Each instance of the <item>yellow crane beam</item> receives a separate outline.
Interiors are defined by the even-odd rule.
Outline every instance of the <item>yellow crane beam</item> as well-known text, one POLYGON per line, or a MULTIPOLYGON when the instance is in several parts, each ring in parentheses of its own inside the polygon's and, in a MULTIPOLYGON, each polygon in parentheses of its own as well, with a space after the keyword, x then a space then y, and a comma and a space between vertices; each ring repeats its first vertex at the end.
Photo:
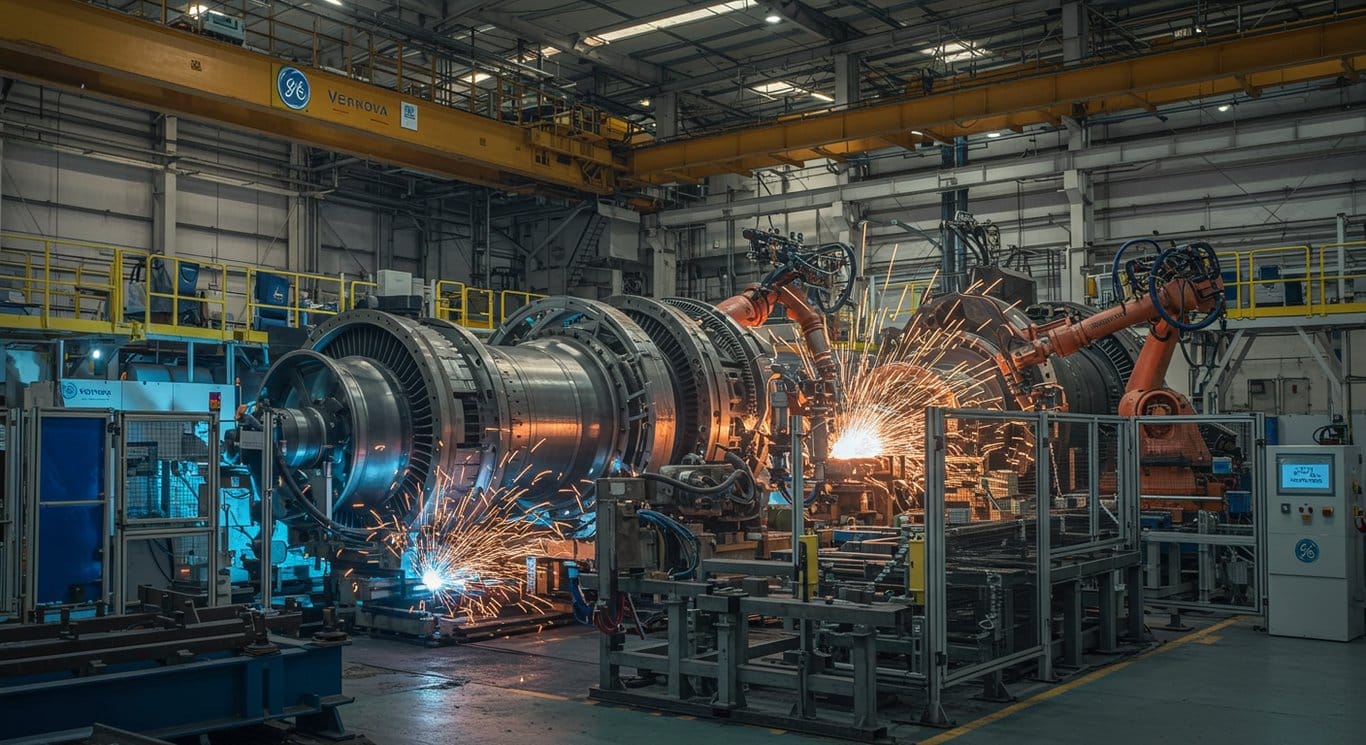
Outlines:
POLYGON ((631 152, 629 173, 621 178, 647 184, 696 179, 727 172, 745 173, 752 169, 885 148, 915 139, 941 139, 1043 123, 1057 124, 1061 117, 1154 107, 1160 104, 1239 92, 1255 92, 1283 85, 1349 76, 1366 65, 1366 14, 1258 35, 1207 41, 1133 59, 1042 71, 920 96, 795 117, 729 131, 642 146, 631 152))
POLYGON ((615 175, 622 165, 605 143, 582 141, 557 132, 519 126, 425 101, 341 75, 297 64, 75 0, 0 0, 0 74, 81 91, 165 111, 240 127, 454 179, 512 190, 526 190, 542 184, 568 191, 608 194, 615 190, 615 175), (300 93, 300 78, 309 94, 285 101, 284 96, 300 93))

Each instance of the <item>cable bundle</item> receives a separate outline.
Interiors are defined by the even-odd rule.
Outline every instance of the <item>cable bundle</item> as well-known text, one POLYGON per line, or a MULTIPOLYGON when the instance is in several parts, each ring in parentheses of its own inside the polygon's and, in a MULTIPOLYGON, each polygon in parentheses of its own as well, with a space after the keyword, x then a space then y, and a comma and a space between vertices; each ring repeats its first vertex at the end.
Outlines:
POLYGON ((682 554, 689 563, 687 569, 670 571, 670 577, 674 579, 693 577, 699 565, 701 545, 698 537, 682 524, 656 511, 647 509, 637 510, 637 515, 641 520, 655 528, 664 534, 673 537, 679 544, 682 554))

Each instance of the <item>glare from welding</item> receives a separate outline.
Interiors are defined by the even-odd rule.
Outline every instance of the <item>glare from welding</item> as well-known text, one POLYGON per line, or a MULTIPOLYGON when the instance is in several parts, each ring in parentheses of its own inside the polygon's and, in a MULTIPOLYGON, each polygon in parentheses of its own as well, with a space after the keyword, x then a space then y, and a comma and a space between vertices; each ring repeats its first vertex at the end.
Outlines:
POLYGON ((396 518, 390 523, 373 526, 374 534, 396 557, 406 557, 412 572, 430 592, 433 600, 424 609, 472 622, 497 617, 511 607, 527 613, 544 612, 549 604, 529 592, 526 586, 526 556, 537 554, 543 541, 560 537, 558 525, 541 517, 547 505, 525 505, 524 500, 535 481, 523 488, 458 490, 452 485, 468 482, 440 472, 438 494, 422 496, 421 517, 417 525, 411 528, 396 518))
POLYGON ((867 415, 870 410, 863 410, 859 419, 846 421, 837 438, 831 446, 831 456, 836 459, 848 459, 876 457, 885 454, 885 445, 879 424, 867 415))
MULTIPOLYGON (((844 388, 840 409, 835 418, 830 456, 837 460, 889 457, 905 458, 911 495, 923 495, 925 466, 925 410, 930 407, 990 410, 1009 408, 998 387, 991 385, 998 371, 992 358, 960 354, 983 329, 966 327, 962 319, 940 326, 917 314, 894 339, 878 339, 874 335, 884 327, 895 327, 908 299, 904 293, 898 307, 875 315, 861 311, 854 320, 855 342, 836 349, 844 388)), ((946 446, 946 477, 953 483, 975 483, 992 450, 1008 447, 1004 460, 1012 467, 1025 467, 1033 440, 1002 423, 982 422, 969 428, 953 424, 954 432, 946 446)), ((984 294, 991 288, 975 285, 966 292, 984 294)), ((923 305, 929 297, 911 298, 923 305)), ((793 350, 801 354, 805 350, 798 344, 793 350)))

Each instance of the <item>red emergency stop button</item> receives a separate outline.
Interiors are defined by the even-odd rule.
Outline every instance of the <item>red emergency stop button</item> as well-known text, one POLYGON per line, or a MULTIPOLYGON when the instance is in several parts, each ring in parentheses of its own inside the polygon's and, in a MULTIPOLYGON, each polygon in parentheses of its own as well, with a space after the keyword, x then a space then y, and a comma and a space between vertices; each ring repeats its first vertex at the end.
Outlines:
POLYGON ((1321 509, 1323 516, 1327 517, 1331 517, 1333 514, 1333 508, 1330 506, 1326 506, 1321 509))

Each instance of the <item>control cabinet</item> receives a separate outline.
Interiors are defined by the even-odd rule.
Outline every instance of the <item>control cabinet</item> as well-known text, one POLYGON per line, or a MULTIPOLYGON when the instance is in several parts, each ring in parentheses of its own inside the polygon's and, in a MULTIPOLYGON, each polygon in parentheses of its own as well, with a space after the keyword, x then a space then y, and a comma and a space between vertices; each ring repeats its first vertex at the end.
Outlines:
POLYGON ((1273 635, 1344 641, 1363 635, 1366 619, 1363 592, 1363 508, 1361 489, 1362 450, 1356 446, 1314 446, 1270 446, 1267 459, 1267 543, 1269 583, 1268 631, 1273 635))

